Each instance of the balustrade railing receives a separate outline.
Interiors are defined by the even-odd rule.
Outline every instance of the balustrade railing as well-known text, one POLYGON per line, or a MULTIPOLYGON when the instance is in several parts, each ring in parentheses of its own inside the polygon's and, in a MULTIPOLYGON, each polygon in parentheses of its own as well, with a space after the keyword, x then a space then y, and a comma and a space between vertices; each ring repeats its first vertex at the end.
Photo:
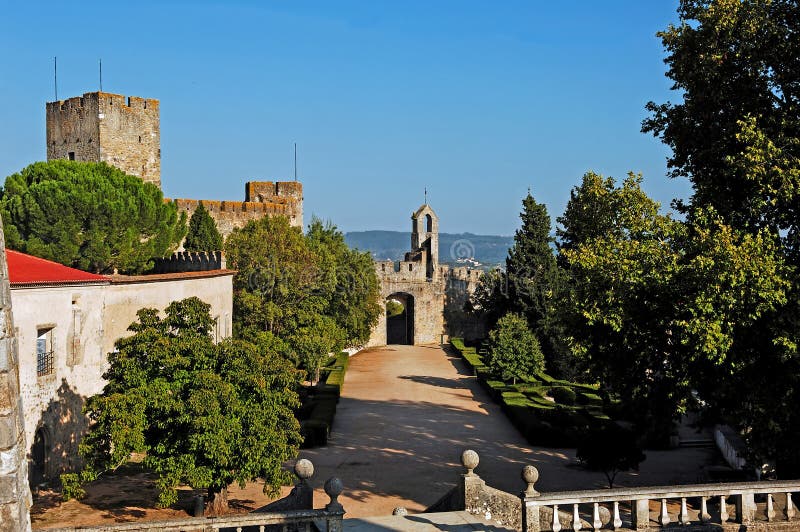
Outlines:
MULTIPOLYGON (((527 488, 516 498, 520 504, 518 513, 510 511, 510 494, 503 498, 494 497, 498 507, 480 507, 475 513, 505 516, 503 525, 521 528, 524 532, 599 530, 636 530, 673 527, 718 528, 728 525, 745 529, 751 527, 763 528, 773 525, 800 529, 800 520, 794 521, 797 514, 795 494, 800 493, 800 480, 746 482, 608 489, 547 493, 539 493, 534 487, 540 475, 534 466, 526 466, 521 473, 527 488)), ((479 462, 477 454, 472 451, 464 451, 461 462, 467 470, 462 491, 464 507, 467 511, 476 506, 471 501, 489 500, 481 494, 483 483, 474 472, 479 462)))

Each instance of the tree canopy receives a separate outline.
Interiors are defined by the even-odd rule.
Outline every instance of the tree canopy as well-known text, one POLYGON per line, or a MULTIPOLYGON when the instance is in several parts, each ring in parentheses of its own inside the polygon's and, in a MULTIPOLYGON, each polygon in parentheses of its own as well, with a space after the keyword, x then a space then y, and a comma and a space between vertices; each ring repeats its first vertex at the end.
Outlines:
POLYGON ((223 237, 217 228, 216 223, 207 210, 201 201, 196 209, 192 214, 189 221, 188 231, 183 246, 186 251, 218 251, 223 249, 223 237))
POLYGON ((312 380, 329 354, 345 347, 365 344, 381 310, 378 300, 378 281, 370 255, 352 250, 345 245, 342 234, 333 226, 314 219, 306 236, 283 217, 272 217, 248 223, 244 228, 235 230, 227 239, 226 250, 229 265, 238 272, 234 279, 234 327, 237 335, 244 337, 268 336, 285 344, 285 351, 292 360, 308 372, 312 380))
POLYGON ((97 163, 57 160, 35 163, 6 178, 0 201, 0 212, 3 218, 7 244, 10 248, 83 270, 101 273, 139 273, 152 267, 152 259, 165 256, 175 249, 184 235, 186 223, 184 215, 178 216, 176 205, 164 202, 161 191, 155 186, 104 163, 97 163))
MULTIPOLYGON (((103 376, 107 381, 102 394, 89 398, 84 409, 91 419, 90 431, 80 444, 80 451, 87 463, 80 480, 86 481, 128 462, 131 453, 144 453, 144 464, 158 475, 159 505, 168 506, 177 500, 176 487, 182 484, 207 490, 212 499, 211 513, 223 511, 227 505, 227 486, 263 478, 265 492, 273 496, 292 478, 282 467, 283 462, 296 456, 302 438, 292 410, 298 406, 297 388, 302 374, 267 347, 229 338, 216 345, 212 340, 213 321, 207 304, 194 297, 169 304, 162 319, 155 309, 142 309, 130 329, 134 335, 116 341, 116 351, 109 354, 109 368, 103 376)), ((74 488, 77 475, 64 475, 65 486, 74 488)))

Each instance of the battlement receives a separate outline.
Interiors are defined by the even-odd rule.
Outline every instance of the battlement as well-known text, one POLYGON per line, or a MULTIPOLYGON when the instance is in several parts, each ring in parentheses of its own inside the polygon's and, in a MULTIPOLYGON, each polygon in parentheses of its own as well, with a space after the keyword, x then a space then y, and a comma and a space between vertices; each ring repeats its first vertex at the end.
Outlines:
POLYGON ((110 107, 116 106, 120 108, 138 109, 154 111, 159 111, 159 107, 160 103, 158 99, 146 98, 135 96, 129 96, 112 93, 96 91, 85 93, 82 96, 69 98, 65 100, 59 100, 46 103, 47 112, 73 111, 86 108, 98 108, 98 106, 103 105, 110 107))
POLYGON ((216 251, 198 252, 190 252, 186 251, 173 253, 174 254, 167 258, 156 259, 152 273, 156 274, 165 273, 178 273, 204 271, 223 270, 226 268, 226 261, 223 252, 215 250, 216 251))
POLYGON ((243 227, 251 220, 257 220, 267 216, 279 215, 287 217, 291 225, 297 227, 302 227, 303 219, 303 207, 302 184, 298 182, 248 182, 245 186, 245 201, 211 200, 201 200, 180 198, 164 201, 173 201, 180 212, 185 212, 189 218, 201 203, 215 221, 220 232, 225 237, 235 229, 243 227))
POLYGON ((302 184, 298 182, 290 182, 254 181, 245 183, 245 202, 263 202, 276 201, 277 198, 291 198, 295 200, 302 199, 302 184))

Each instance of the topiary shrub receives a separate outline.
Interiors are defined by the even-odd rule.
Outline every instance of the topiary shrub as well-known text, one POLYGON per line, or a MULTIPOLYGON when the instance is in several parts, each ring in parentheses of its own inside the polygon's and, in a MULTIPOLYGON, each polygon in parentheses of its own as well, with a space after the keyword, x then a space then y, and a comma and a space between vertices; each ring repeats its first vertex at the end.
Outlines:
POLYGON ((548 394, 551 397, 558 403, 564 405, 574 405, 576 401, 576 393, 570 388, 563 386, 559 386, 551 389, 548 394))

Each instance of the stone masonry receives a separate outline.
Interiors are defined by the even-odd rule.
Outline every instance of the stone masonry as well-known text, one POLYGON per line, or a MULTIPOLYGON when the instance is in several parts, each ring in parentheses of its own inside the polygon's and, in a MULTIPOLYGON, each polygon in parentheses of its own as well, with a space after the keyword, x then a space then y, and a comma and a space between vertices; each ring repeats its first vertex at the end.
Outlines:
POLYGON ((19 370, 16 337, 12 314, 8 272, 6 261, 2 225, 0 222, 0 532, 30 531, 29 509, 32 503, 29 489, 27 467, 26 446, 22 405, 19 390, 19 370))
POLYGON ((47 158, 97 162, 107 162, 128 174, 140 177, 146 182, 161 186, 161 163, 159 105, 158 100, 100 92, 91 92, 79 97, 46 103, 47 158))
POLYGON ((189 218, 201 201, 210 215, 214 219, 221 234, 225 237, 235 229, 243 227, 251 220, 257 220, 266 216, 279 215, 286 216, 292 226, 303 227, 303 191, 302 184, 298 182, 261 182, 255 181, 246 183, 245 190, 245 201, 231 201, 178 199, 174 200, 180 212, 185 212, 189 218))

